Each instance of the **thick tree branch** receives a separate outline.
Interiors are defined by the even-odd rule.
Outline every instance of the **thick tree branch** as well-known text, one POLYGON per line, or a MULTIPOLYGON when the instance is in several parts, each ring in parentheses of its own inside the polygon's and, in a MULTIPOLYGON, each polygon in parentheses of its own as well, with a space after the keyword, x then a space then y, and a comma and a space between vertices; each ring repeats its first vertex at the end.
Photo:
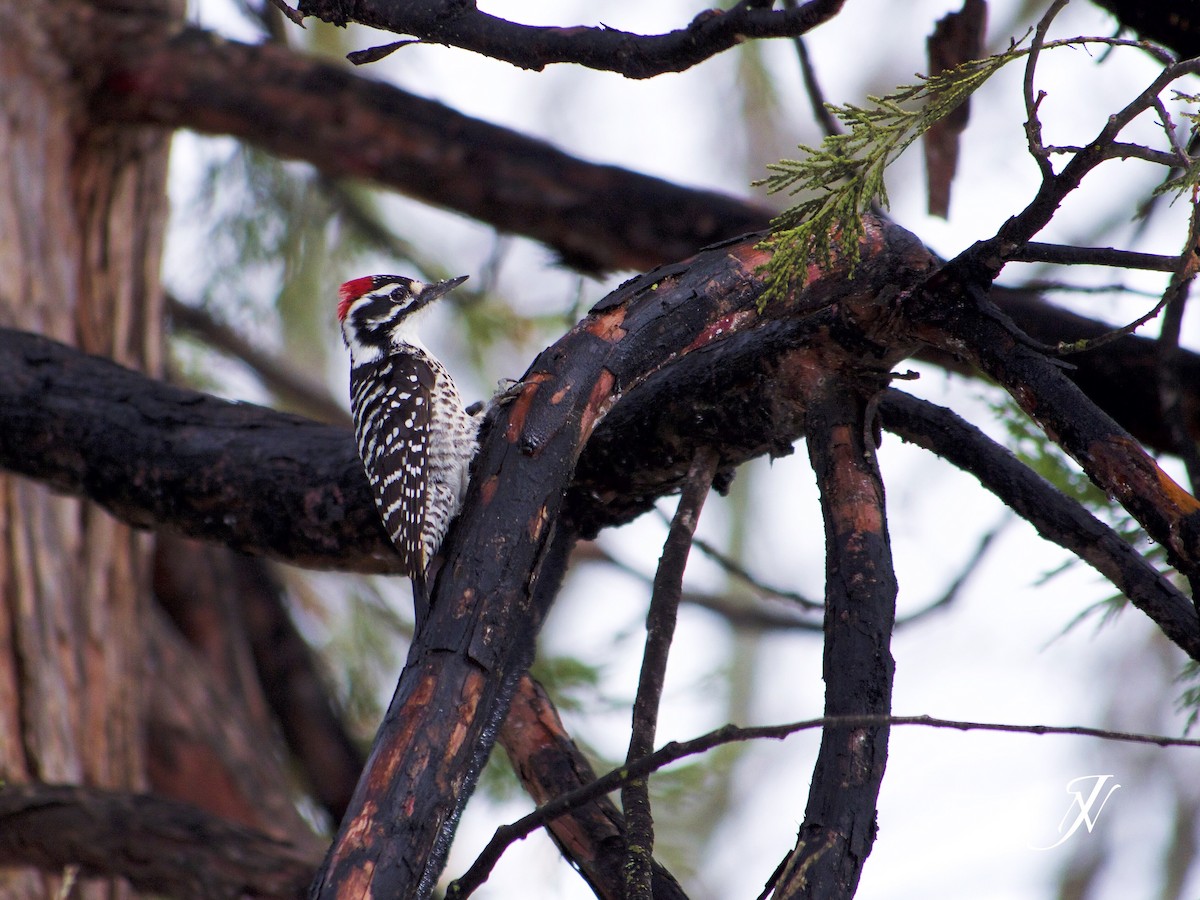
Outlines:
POLYGON ((108 73, 95 98, 98 114, 119 122, 149 123, 241 138, 278 156, 308 161, 327 176, 369 179, 416 198, 542 242, 582 271, 644 269, 686 257, 708 243, 766 227, 771 214, 764 208, 713 192, 690 189, 616 167, 584 162, 539 140, 465 116, 446 106, 272 45, 253 46, 223 40, 201 29, 187 28, 174 35, 138 31, 107 60, 108 73))
MULTIPOLYGON (((379 521, 349 431, 167 385, 35 335, 0 330, 0 466, 97 501, 123 520, 144 527, 168 527, 253 554, 272 556, 303 566, 369 572, 398 572, 397 558, 379 521)), ((780 356, 818 327, 800 308, 775 303, 760 316, 753 305, 758 283, 753 271, 762 257, 752 238, 636 280, 603 305, 605 309, 639 293, 643 314, 655 319, 652 284, 683 279, 696 290, 687 311, 657 317, 658 349, 671 363, 642 383, 628 377, 613 386, 625 395, 601 420, 579 462, 567 503, 573 520, 585 535, 636 516, 682 483, 694 447, 705 442, 722 447, 723 469, 763 454, 786 455, 801 431, 800 422, 774 399, 774 371, 780 356), (698 339, 700 353, 684 352, 698 339)), ((886 282, 914 278, 932 263, 926 251, 903 229, 872 220, 870 244, 854 280, 819 279, 805 295, 825 310, 840 298, 864 297, 886 282)))
POLYGON ((1130 435, 1095 405, 1064 375, 1058 362, 1047 357, 989 302, 977 279, 988 277, 973 265, 973 253, 937 272, 920 291, 904 303, 913 335, 938 348, 963 355, 1007 389, 1021 406, 1076 461, 1100 488, 1118 500, 1167 551, 1172 564, 1190 577, 1200 574, 1200 503, 1175 483, 1130 435))
POLYGON ((839 13, 843 0, 812 0, 795 8, 779 10, 744 0, 727 9, 705 9, 687 27, 661 35, 638 35, 603 26, 537 27, 518 24, 479 11, 472 0, 411 0, 401 4, 371 0, 299 0, 299 12, 339 25, 355 22, 399 34, 412 35, 425 42, 449 45, 469 50, 527 69, 540 70, 552 63, 574 63, 598 70, 617 72, 630 78, 649 78, 663 73, 682 71, 749 38, 794 37, 808 31, 839 13))
MULTIPOLYGON (((894 664, 890 651, 897 589, 886 522, 883 485, 874 453, 871 407, 882 380, 814 369, 800 373, 807 407, 806 424, 810 457, 820 491, 826 541, 826 603, 823 675, 826 685, 825 713, 828 717, 890 714, 894 664)), ((808 804, 795 849, 781 867, 773 890, 777 898, 853 896, 876 835, 876 804, 886 762, 889 728, 884 727, 824 728, 810 789, 808 804)))
POLYGON ((35 865, 53 873, 76 864, 85 876, 121 876, 141 891, 183 898, 240 897, 291 900, 302 898, 317 861, 309 854, 257 832, 199 811, 194 806, 149 795, 136 795, 91 788, 31 784, 0 786, 0 865, 35 865))

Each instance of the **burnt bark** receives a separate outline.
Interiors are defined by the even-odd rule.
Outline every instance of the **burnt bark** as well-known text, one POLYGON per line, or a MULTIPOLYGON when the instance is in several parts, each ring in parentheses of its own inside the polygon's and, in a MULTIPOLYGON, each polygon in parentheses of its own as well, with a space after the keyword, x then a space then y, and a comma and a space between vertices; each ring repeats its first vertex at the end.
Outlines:
MULTIPOLYGON (((823 653, 826 716, 890 715, 894 663, 890 650, 897 590, 886 523, 883 483, 875 458, 871 410, 883 379, 826 370, 801 371, 806 408, 809 455, 818 482, 826 539, 825 643, 823 653)), ((827 727, 823 731, 804 818, 794 851, 782 866, 773 889, 776 898, 839 898, 853 896, 877 832, 876 805, 886 763, 889 726, 827 727)))
POLYGON ((1100 409, 1063 373, 1061 364, 1035 345, 991 303, 979 281, 981 274, 970 253, 939 271, 906 304, 906 313, 914 336, 942 350, 955 349, 1008 390, 1020 405, 1084 470, 1096 485, 1119 501, 1167 551, 1170 562, 1191 579, 1200 575, 1200 503, 1166 474, 1129 433, 1100 409))
POLYGON ((422 0, 399 5, 358 0, 299 0, 298 11, 341 26, 352 22, 474 51, 528 69, 540 70, 548 64, 570 62, 635 78, 682 71, 748 38, 795 37, 833 17, 841 8, 843 0, 816 0, 774 11, 768 4, 742 2, 729 9, 708 9, 698 13, 686 27, 661 35, 637 35, 606 26, 536 27, 515 23, 487 14, 460 0, 422 0))
MULTIPOLYGON (((566 731, 556 711, 541 686, 526 675, 519 684, 498 739, 531 799, 539 806, 596 781, 597 775, 588 760, 566 731)), ((546 823, 547 832, 601 900, 621 900, 625 897, 623 869, 627 829, 622 813, 608 797, 602 796, 546 823)), ((652 887, 655 900, 684 900, 686 895, 669 871, 652 860, 652 887)), ((465 879, 452 885, 448 897, 462 896, 455 891, 473 890, 478 884, 465 884, 465 879)))
POLYGON ((882 396, 880 411, 884 427, 905 439, 932 451, 978 479, 981 484, 1034 526, 1041 536, 1069 550, 1110 580, 1132 603, 1152 618, 1162 631, 1192 658, 1200 661, 1200 619, 1192 602, 1165 576, 1157 571, 1130 543, 979 430, 950 411, 893 390, 882 396))
POLYGON ((0 786, 0 865, 35 865, 52 874, 73 866, 79 866, 83 876, 121 876, 139 890, 177 897, 214 898, 303 898, 317 862, 311 850, 300 849, 250 829, 207 814, 194 806, 157 796, 62 785, 28 784, 0 786))
POLYGON ((585 162, 537 139, 462 114, 444 105, 273 45, 254 46, 221 39, 199 28, 185 28, 169 38, 137 35, 122 47, 94 98, 97 113, 116 123, 142 123, 239 137, 276 155, 310 162, 326 176, 366 178, 416 198, 544 243, 581 271, 640 270, 687 257, 706 244, 767 226, 769 210, 716 192, 690 189, 619 167, 585 162))

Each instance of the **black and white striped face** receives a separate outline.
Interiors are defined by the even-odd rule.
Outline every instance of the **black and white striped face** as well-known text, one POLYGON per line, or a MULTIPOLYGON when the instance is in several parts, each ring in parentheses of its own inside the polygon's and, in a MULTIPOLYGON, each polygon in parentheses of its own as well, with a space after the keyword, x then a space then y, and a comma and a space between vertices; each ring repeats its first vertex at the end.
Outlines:
POLYGON ((405 344, 422 347, 416 332, 416 323, 420 314, 435 300, 467 279, 463 276, 429 285, 403 276, 391 275, 363 276, 344 283, 339 290, 338 314, 344 342, 350 350, 353 364, 357 365, 376 361, 405 344))

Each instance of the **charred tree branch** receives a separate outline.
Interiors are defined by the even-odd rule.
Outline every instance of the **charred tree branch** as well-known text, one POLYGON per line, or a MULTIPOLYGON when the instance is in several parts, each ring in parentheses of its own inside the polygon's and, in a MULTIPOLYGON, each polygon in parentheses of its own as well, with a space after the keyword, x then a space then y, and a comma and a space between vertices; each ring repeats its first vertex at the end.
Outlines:
POLYGON ((151 124, 237 137, 281 157, 307 160, 326 176, 368 179, 431 204, 457 211, 505 231, 540 240, 581 271, 639 270, 687 257, 708 243, 767 227, 771 214, 767 209, 714 192, 690 189, 614 166, 584 162, 540 140, 466 116, 446 106, 279 47, 229 42, 201 29, 186 28, 174 34, 142 33, 115 52, 95 99, 98 115, 118 122, 151 124), (314 132, 313 123, 333 123, 314 132))
MULTIPOLYGON (((894 665, 890 651, 897 591, 886 524, 883 484, 875 459, 871 401, 880 384, 872 377, 861 379, 839 373, 824 377, 813 373, 809 378, 806 419, 810 460, 818 480, 826 541, 826 606, 823 675, 826 685, 826 716, 890 715, 894 665)), ((812 780, 808 804, 795 849, 783 865, 773 888, 776 898, 853 896, 876 835, 876 804, 886 762, 889 728, 885 726, 824 729, 812 780)))
POLYGON ((1179 266, 1179 257, 1128 251, 1104 247, 1085 247, 1051 244, 1031 241, 1014 250, 1008 257, 1010 261, 1031 263, 1036 262, 1063 265, 1087 265, 1166 272, 1172 272, 1179 266))
POLYGON ((603 26, 537 27, 518 24, 479 11, 473 3, 456 0, 424 0, 400 4, 365 0, 299 0, 299 12, 339 25, 355 22, 399 34, 412 35, 425 42, 461 47, 522 68, 541 71, 547 64, 573 63, 638 79, 687 69, 749 38, 795 37, 834 17, 840 10, 843 0, 812 0, 798 7, 777 10, 744 0, 727 9, 709 9, 699 13, 687 27, 659 35, 638 35, 603 26))
POLYGON ((885 428, 904 439, 930 450, 978 479, 980 483, 1031 524, 1041 536, 1070 551, 1111 581, 1134 605, 1148 615, 1169 638, 1194 659, 1200 660, 1200 622, 1190 600, 1114 531, 976 428, 949 410, 890 389, 879 406, 885 428))
POLYGON ((945 267, 905 304, 914 335, 937 347, 962 354, 1008 390, 1021 407, 1076 461, 1099 487, 1120 502, 1167 551, 1172 564, 1190 578, 1200 573, 1200 504, 1162 470, 1137 441, 1095 405, 1064 374, 1060 365, 1042 352, 988 301, 968 258, 945 267))
POLYGON ((243 897, 301 900, 318 861, 307 853, 255 831, 208 814, 190 805, 158 797, 71 786, 31 784, 0 786, 0 865, 35 865, 54 873, 76 864, 84 875, 121 876, 141 891, 184 898, 243 897))
MULTIPOLYGON (((520 680, 498 741, 504 749, 528 794, 539 807, 593 783, 598 778, 583 752, 572 741, 544 690, 528 675, 520 680)), ((626 827, 622 814, 608 798, 600 794, 545 822, 547 831, 565 857, 572 862, 600 900, 622 900, 625 896, 623 869, 626 827)), ((653 862, 652 887, 654 900, 685 900, 686 896, 672 875, 657 862, 653 862)), ((447 898, 466 898, 483 883, 491 866, 478 861, 447 890, 447 898)))

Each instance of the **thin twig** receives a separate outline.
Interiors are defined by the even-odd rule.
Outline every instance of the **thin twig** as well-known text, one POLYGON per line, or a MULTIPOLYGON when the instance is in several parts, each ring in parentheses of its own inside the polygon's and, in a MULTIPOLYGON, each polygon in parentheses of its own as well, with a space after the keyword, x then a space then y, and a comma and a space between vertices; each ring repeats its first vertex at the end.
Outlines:
POLYGON ((1154 318, 1166 307, 1170 297, 1169 291, 1151 310, 1126 325, 1111 330, 1091 338, 1085 338, 1073 341, 1060 341, 1053 347, 1053 352, 1058 355, 1063 356, 1095 350, 1130 334, 1154 318))
POLYGON ((1200 457, 1194 436, 1189 433, 1182 403, 1183 389, 1180 376, 1180 332, 1191 286, 1200 267, 1200 203, 1193 197, 1192 209, 1187 242, 1162 301, 1166 308, 1158 342, 1162 350, 1158 359, 1158 377, 1160 402, 1165 423, 1170 433, 1177 452, 1185 465, 1193 492, 1200 486, 1200 457))
MULTIPOLYGON (((765 584, 740 563, 703 538, 693 538, 692 546, 714 562, 728 574, 736 577, 761 595, 791 602, 806 610, 824 611, 824 602, 815 601, 797 592, 765 584)), ((610 557, 611 562, 640 577, 644 577, 624 564, 610 557)), ((665 515, 661 510, 657 510, 660 516, 665 520, 665 515)))
MULTIPOLYGON (((839 121, 831 112, 803 37, 797 36, 793 40, 796 50, 806 94, 809 100, 815 118, 826 136, 841 134, 844 130, 839 121)), ((796 0, 785 0, 785 6, 793 6, 796 0)))
MULTIPOLYGON (((1145 111, 1152 108, 1159 94, 1172 82, 1184 76, 1200 72, 1200 59, 1191 59, 1167 66, 1135 99, 1109 118, 1095 138, 1072 157, 1059 173, 1043 178, 1040 188, 1025 209, 1007 220, 994 237, 977 245, 971 252, 978 260, 987 260, 993 250, 999 250, 999 265, 1048 224, 1067 195, 1076 189, 1086 174, 1108 158, 1107 153, 1122 130, 1145 111)), ((1031 144, 1031 152, 1036 152, 1040 139, 1038 145, 1031 144)))
MULTIPOLYGON (((806 619, 799 613, 778 611, 765 607, 751 607, 734 599, 728 595, 703 593, 695 591, 684 591, 680 602, 711 611, 725 619, 732 628, 751 631, 800 630, 818 632, 822 630, 821 620, 817 619, 806 619)), ((595 558, 647 584, 652 584, 652 578, 593 542, 589 547, 595 558)), ((693 549, 698 549, 699 539, 694 538, 692 543, 693 549)), ((817 611, 823 610, 823 604, 817 604, 817 611)), ((767 597, 775 597, 769 592, 767 597)))
POLYGON ((1118 731, 1081 726, 1028 725, 951 720, 928 716, 855 715, 851 716, 828 716, 781 725, 744 727, 727 725, 686 742, 670 742, 648 756, 614 769, 587 785, 562 795, 512 823, 500 827, 468 870, 449 887, 447 897, 464 898, 485 882, 507 847, 558 817, 618 788, 632 778, 641 778, 674 762, 734 742, 767 739, 781 740, 800 732, 826 728, 844 730, 889 726, 917 726, 966 731, 988 731, 1015 734, 1085 736, 1107 741, 1200 748, 1200 739, 1118 731))
MULTIPOLYGON (((652 752, 670 647, 673 639, 682 588, 682 579, 697 521, 717 470, 720 455, 712 447, 701 447, 695 453, 670 528, 656 575, 647 618, 647 630, 643 662, 634 706, 627 762, 632 762, 652 752)), ((621 797, 627 825, 625 876, 625 896, 637 900, 652 900, 652 858, 654 838, 647 779, 637 778, 625 783, 621 797)))
POLYGON ((1149 299, 1160 296, 1159 292, 1150 291, 1118 282, 1106 284, 1084 285, 1061 281, 1036 279, 1011 286, 1012 290, 1030 294, 1059 293, 1070 293, 1087 295, 1122 293, 1149 299))
POLYGON ((1162 272, 1173 272, 1178 268, 1180 257, 1146 253, 1102 247, 1086 247, 1035 242, 1030 241, 1013 251, 1008 258, 1011 262, 1048 263, 1059 265, 1088 265, 1162 272))
POLYGON ((1041 171, 1044 182, 1051 180, 1054 176, 1053 168, 1049 160, 1049 153, 1042 142, 1042 128, 1038 114, 1038 108, 1045 95, 1044 92, 1034 95, 1034 82, 1038 60, 1045 41, 1046 35, 1053 20, 1069 0, 1055 0, 1036 26, 1025 68, 1023 90, 1027 118, 1025 126, 1029 151, 1041 171))

